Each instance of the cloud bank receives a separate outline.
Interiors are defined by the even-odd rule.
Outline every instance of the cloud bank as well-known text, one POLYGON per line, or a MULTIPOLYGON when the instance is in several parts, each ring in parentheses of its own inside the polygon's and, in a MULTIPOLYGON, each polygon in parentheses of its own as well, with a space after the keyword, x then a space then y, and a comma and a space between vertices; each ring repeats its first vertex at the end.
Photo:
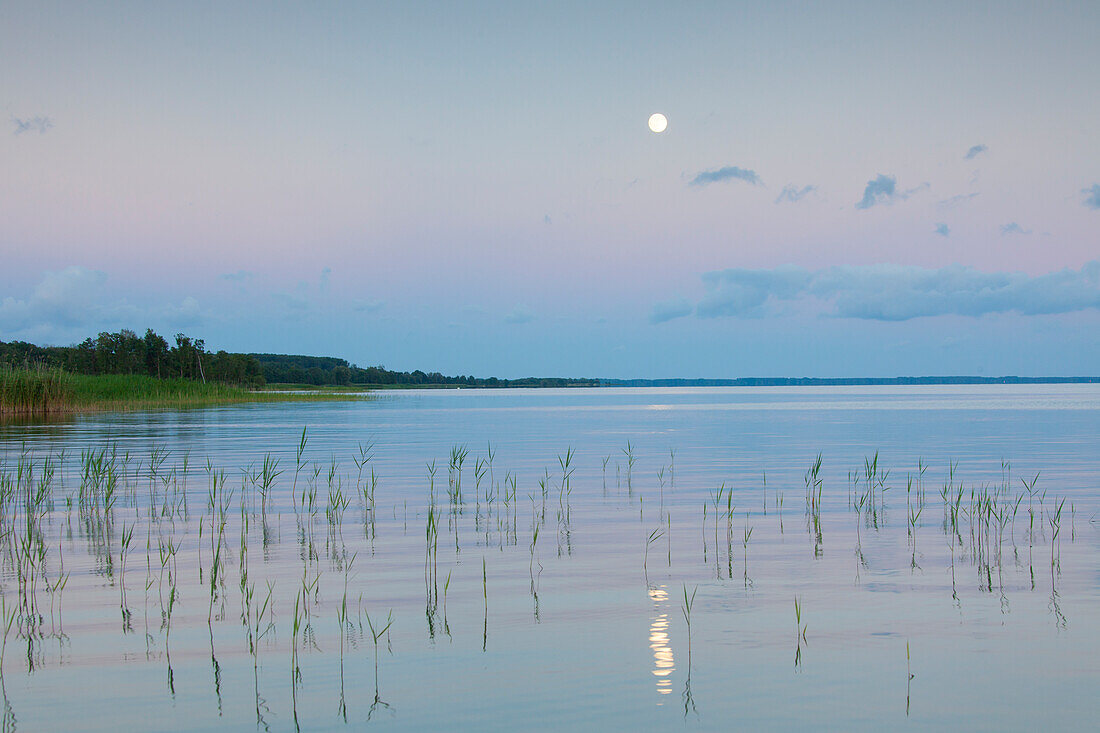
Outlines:
POLYGON ((705 293, 693 310, 687 301, 673 301, 655 306, 649 320, 656 323, 686 316, 693 312, 700 318, 770 316, 780 311, 798 308, 828 316, 883 321, 903 321, 915 318, 946 315, 969 316, 1013 312, 1025 315, 1053 314, 1100 308, 1100 261, 1091 261, 1078 270, 1066 269, 1034 277, 1020 272, 983 272, 959 265, 934 269, 899 265, 839 266, 816 270, 786 265, 772 269, 730 269, 702 274, 705 293))
POLYGON ((134 328, 153 320, 177 328, 199 325, 204 321, 205 315, 196 299, 187 296, 180 303, 141 308, 120 299, 107 284, 106 273, 77 266, 71 266, 63 270, 46 272, 27 298, 6 297, 0 300, 0 338, 66 338, 91 336, 93 331, 118 327, 134 328))
POLYGON ((734 166, 726 166, 715 170, 699 172, 692 180, 689 185, 696 186, 701 186, 713 183, 734 180, 739 180, 747 182, 753 185, 761 185, 762 181, 755 171, 734 166))

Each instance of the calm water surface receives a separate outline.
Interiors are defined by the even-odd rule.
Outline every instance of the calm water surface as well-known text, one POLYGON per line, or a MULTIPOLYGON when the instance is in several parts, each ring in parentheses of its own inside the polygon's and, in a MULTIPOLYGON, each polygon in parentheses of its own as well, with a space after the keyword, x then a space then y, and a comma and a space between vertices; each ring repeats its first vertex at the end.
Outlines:
POLYGON ((4 508, 3 598, 11 619, 3 664, 6 726, 25 730, 210 729, 216 728, 303 729, 636 729, 823 728, 1093 729, 1100 678, 1100 389, 1097 385, 407 391, 383 393, 364 402, 269 405, 88 416, 61 423, 0 425, 0 459, 10 488, 4 508), (81 458, 105 449, 103 475, 83 472, 81 458), (255 628, 252 655, 244 615, 254 620, 270 588, 271 602, 255 628), (378 630, 392 611, 392 624, 374 646, 367 615, 378 630), (461 471, 448 469, 454 447, 467 450, 461 471), (430 511, 436 528, 434 555, 426 550, 430 511), (109 475, 115 493, 109 512, 103 496, 109 475), (20 457, 35 473, 19 484, 20 457), (28 510, 27 486, 44 497, 28 510), (265 455, 274 475, 263 491, 265 455))

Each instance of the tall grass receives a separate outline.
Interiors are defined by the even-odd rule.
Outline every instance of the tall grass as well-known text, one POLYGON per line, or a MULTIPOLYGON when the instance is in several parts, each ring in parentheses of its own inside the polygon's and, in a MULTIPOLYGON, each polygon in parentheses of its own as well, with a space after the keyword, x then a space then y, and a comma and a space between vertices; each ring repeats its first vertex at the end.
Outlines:
POLYGON ((239 387, 181 379, 163 379, 142 375, 77 375, 54 369, 36 368, 14 368, 0 365, 0 415, 27 415, 128 409, 200 407, 234 403, 345 399, 356 398, 350 395, 332 394, 254 392, 239 387))
POLYGON ((16 369, 6 366, 0 366, 0 414, 24 414, 36 412, 56 412, 61 411, 74 400, 75 392, 72 376, 59 370, 52 370, 43 368, 25 369, 16 369))

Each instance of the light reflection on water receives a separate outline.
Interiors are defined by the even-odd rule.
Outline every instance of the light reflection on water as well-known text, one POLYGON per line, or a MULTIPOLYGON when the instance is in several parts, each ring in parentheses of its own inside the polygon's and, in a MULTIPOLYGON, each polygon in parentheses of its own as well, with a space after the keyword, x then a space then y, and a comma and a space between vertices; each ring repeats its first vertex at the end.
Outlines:
POLYGON ((666 609, 668 601, 668 593, 665 585, 648 588, 648 594, 654 604, 654 615, 649 634, 649 645, 653 652, 654 666, 652 673, 657 679, 656 688, 659 694, 666 695, 672 692, 672 681, 669 676, 675 671, 674 654, 670 643, 669 626, 669 615, 666 609))

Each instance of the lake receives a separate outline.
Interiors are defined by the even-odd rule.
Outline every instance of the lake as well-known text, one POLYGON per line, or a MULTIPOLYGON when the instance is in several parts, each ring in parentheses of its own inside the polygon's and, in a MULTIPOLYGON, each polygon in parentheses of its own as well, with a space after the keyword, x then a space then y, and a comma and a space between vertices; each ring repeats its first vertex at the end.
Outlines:
POLYGON ((0 425, 0 519, 5 536, 2 576, 5 635, 2 668, 5 730, 354 729, 779 729, 1092 729, 1100 708, 1100 385, 935 386, 391 391, 363 401, 242 405, 217 409, 86 415, 62 421, 0 425))

